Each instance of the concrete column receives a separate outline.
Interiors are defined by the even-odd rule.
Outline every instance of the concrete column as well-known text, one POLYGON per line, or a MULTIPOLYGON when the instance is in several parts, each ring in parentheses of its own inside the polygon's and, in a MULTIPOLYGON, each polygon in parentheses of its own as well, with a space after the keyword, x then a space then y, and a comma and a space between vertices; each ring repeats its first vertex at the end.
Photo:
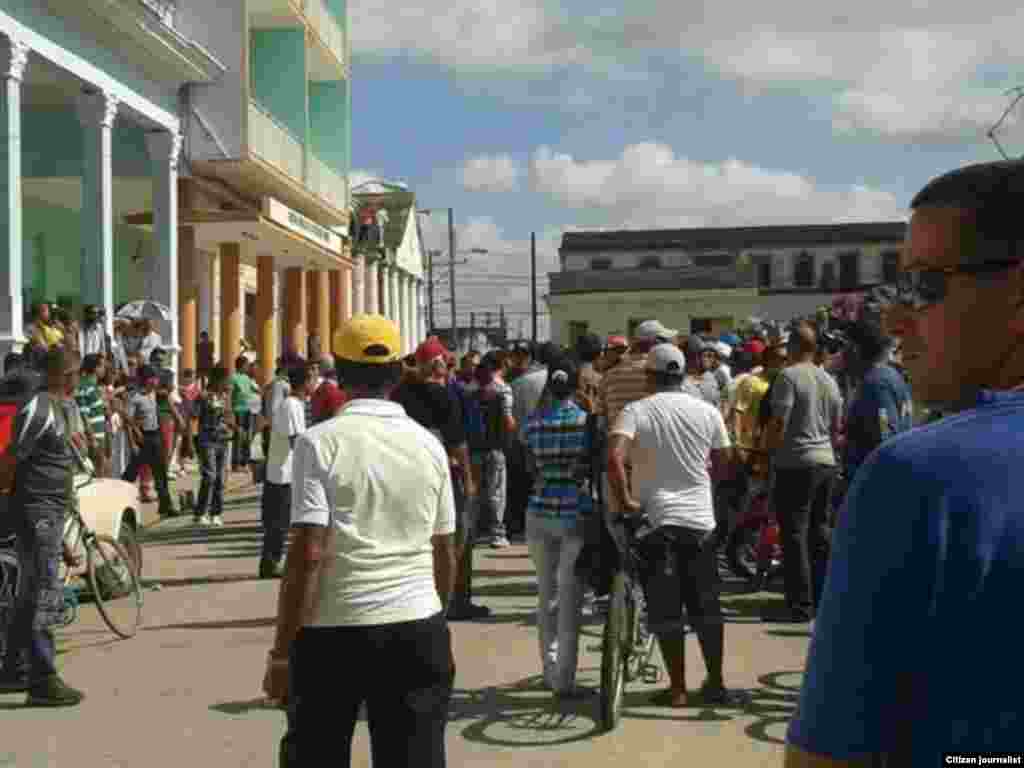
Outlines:
POLYGON ((404 282, 404 304, 406 315, 406 325, 408 329, 408 353, 413 352, 417 343, 416 316, 415 293, 415 281, 413 277, 406 275, 404 282))
POLYGON ((364 295, 364 307, 363 309, 365 314, 377 314, 381 311, 378 302, 378 268, 376 260, 364 255, 364 283, 363 287, 364 295))
POLYGON ((285 270, 283 307, 284 305, 284 334, 285 342, 299 355, 305 357, 308 341, 305 322, 306 298, 306 282, 305 271, 301 268, 296 267, 285 270))
MULTIPOLYGON (((170 337, 163 340, 165 346, 179 351, 178 326, 178 249, 177 244, 178 220, 178 163, 181 147, 181 136, 177 133, 159 131, 146 134, 147 145, 153 162, 153 233, 155 246, 152 260, 153 294, 152 298, 168 307, 170 316, 170 337)), ((177 356, 172 356, 172 367, 177 369, 177 356)), ((239 342, 236 333, 235 346, 239 342)))
POLYGON ((330 352, 332 343, 332 335, 330 277, 328 270, 319 269, 314 271, 316 292, 314 299, 316 307, 317 323, 314 327, 321 340, 321 354, 330 352))
POLYGON ((350 304, 351 270, 347 267, 329 271, 331 334, 329 342, 330 351, 334 354, 335 350, 334 339, 350 316, 350 304))
POLYGON ((241 248, 240 243, 221 243, 219 256, 220 268, 220 312, 221 326, 220 361, 230 372, 234 372, 235 362, 241 351, 240 341, 242 330, 242 313, 243 309, 240 305, 240 270, 241 248))
POLYGON ((364 314, 365 259, 362 255, 353 253, 353 267, 351 273, 351 315, 364 314))
POLYGON ((391 313, 390 288, 390 269, 385 263, 381 262, 378 267, 379 289, 379 305, 378 312, 382 315, 390 319, 392 317, 391 313))
POLYGON ((427 322, 426 311, 423 298, 424 288, 422 279, 417 279, 415 283, 416 327, 416 343, 417 345, 425 339, 427 322))
POLYGON ((258 256, 257 293, 256 301, 257 349, 261 367, 260 373, 263 383, 268 383, 273 376, 276 356, 274 324, 274 290, 275 272, 273 255, 263 254, 258 256))
POLYGON ((410 352, 410 348, 412 337, 412 331, 408 304, 409 294, 407 277, 403 274, 399 276, 398 289, 399 317, 403 349, 403 353, 407 354, 410 352))
POLYGON ((0 46, 0 75, 5 83, 0 98, 0 112, 3 118, 0 124, 0 181, 3 196, 0 205, 0 353, 7 354, 16 345, 24 342, 24 321, 22 264, 23 260, 21 146, 21 86, 29 50, 28 46, 18 40, 6 39, 0 46))
POLYGON ((208 254, 207 270, 208 300, 208 325, 206 329, 214 346, 214 362, 221 362, 223 349, 221 342, 220 283, 220 258, 219 250, 208 254))
MULTIPOLYGON (((117 97, 101 92, 80 94, 77 106, 78 119, 81 124, 84 143, 82 183, 82 208, 81 212, 82 244, 80 267, 81 303, 101 305, 106 311, 108 333, 112 333, 113 308, 113 262, 112 131, 119 104, 117 97)), ((167 148, 151 148, 155 168, 168 162, 167 148)), ((159 243, 154 258, 160 259, 159 243)), ((158 171, 154 176, 154 184, 158 183, 158 171)))
POLYGON ((401 325, 400 298, 399 289, 400 281, 399 270, 392 266, 389 271, 389 283, 388 293, 390 308, 390 313, 389 317, 397 324, 401 325))
POLYGON ((182 350, 180 358, 181 368, 195 370, 197 363, 199 284, 199 255, 196 248, 195 228, 191 227, 180 227, 178 236, 179 258, 178 262, 179 278, 179 327, 182 350))

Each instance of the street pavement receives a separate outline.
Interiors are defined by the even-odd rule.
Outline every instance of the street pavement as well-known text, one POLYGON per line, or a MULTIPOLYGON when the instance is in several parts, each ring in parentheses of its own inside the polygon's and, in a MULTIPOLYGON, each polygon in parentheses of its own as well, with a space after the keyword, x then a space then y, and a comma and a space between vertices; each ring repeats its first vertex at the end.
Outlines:
MULTIPOLYGON (((217 529, 194 528, 189 517, 162 522, 144 531, 144 578, 161 584, 145 593, 144 626, 133 640, 117 640, 102 623, 93 606, 84 604, 78 622, 58 633, 62 675, 88 695, 81 707, 67 710, 25 709, 22 695, 0 695, 0 766, 179 768, 210 765, 267 768, 277 765, 277 746, 286 722, 282 711, 266 707, 260 689, 267 651, 271 645, 279 582, 256 579, 260 542, 259 489, 237 474, 225 507, 225 527, 217 529)), ((503 550, 478 548, 475 555, 475 599, 495 610, 490 620, 451 624, 458 673, 447 734, 450 766, 612 766, 727 765, 733 768, 781 765, 783 735, 796 705, 809 638, 806 628, 762 624, 757 617, 764 603, 780 599, 779 594, 744 595, 738 582, 725 582, 727 683, 750 691, 751 704, 742 711, 693 707, 674 711, 647 705, 649 693, 664 685, 631 684, 626 692, 621 725, 612 733, 603 733, 597 721, 598 699, 559 704, 540 687, 534 571, 523 544, 503 550)), ((580 683, 596 687, 599 677, 601 621, 591 617, 584 626, 580 655, 580 683)), ((687 637, 688 683, 694 689, 704 680, 703 663, 694 637, 687 637)), ((359 723, 352 766, 370 766, 366 723, 359 723)))

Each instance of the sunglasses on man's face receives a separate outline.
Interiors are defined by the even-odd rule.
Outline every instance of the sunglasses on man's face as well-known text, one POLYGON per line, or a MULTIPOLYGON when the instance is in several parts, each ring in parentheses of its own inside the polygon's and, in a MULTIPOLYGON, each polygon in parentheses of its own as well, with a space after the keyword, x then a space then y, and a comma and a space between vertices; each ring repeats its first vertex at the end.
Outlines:
POLYGON ((1021 264, 1022 260, 996 260, 971 264, 965 264, 933 269, 914 269, 903 272, 896 284, 896 299, 900 304, 915 310, 921 310, 940 303, 948 296, 950 278, 958 274, 971 276, 994 273, 1008 270, 1021 264))

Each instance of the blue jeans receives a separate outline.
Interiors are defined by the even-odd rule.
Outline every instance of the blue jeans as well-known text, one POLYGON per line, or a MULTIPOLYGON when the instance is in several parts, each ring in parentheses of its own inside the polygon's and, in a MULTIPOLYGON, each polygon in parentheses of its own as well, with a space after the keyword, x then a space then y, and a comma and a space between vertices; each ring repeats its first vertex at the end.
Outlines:
POLYGON ((196 518, 209 512, 214 516, 221 516, 223 511, 223 498, 225 467, 227 452, 227 443, 209 443, 205 442, 196 446, 200 462, 201 480, 195 513, 196 518))
POLYGON ((473 463, 480 467, 480 483, 477 516, 478 523, 486 534, 494 538, 506 537, 505 516, 507 492, 507 465, 504 450, 499 449, 483 451, 473 455, 473 463))

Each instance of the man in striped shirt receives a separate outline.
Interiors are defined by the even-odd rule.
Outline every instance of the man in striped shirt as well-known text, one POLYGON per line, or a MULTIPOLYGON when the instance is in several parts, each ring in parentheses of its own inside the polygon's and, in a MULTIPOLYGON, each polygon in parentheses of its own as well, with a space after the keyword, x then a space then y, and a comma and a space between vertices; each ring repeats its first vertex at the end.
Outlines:
MULTIPOLYGON (((653 347, 660 343, 672 342, 678 335, 678 331, 666 328, 658 320, 649 320, 639 324, 634 332, 628 353, 624 355, 615 367, 607 371, 602 378, 598 401, 598 414, 602 416, 606 431, 615 424, 624 407, 648 396, 648 375, 646 369, 648 354, 653 347)), ((603 495, 607 514, 613 518, 621 513, 608 485, 608 479, 606 474, 603 480, 603 495)), ((617 528, 612 535, 618 533, 617 528)))
POLYGON ((103 377, 105 364, 102 355, 94 353, 85 355, 81 364, 81 378, 74 395, 86 427, 86 437, 89 453, 97 477, 107 477, 108 437, 108 413, 107 406, 98 382, 103 377))

